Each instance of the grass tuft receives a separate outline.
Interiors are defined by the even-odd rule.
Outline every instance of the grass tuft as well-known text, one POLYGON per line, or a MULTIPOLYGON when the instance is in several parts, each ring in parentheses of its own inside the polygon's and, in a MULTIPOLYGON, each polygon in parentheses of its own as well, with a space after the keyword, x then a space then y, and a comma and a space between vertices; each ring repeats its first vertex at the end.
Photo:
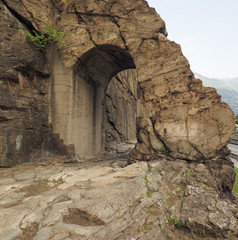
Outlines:
POLYGON ((25 192, 24 198, 25 197, 35 196, 41 193, 50 189, 50 185, 49 187, 48 182, 45 178, 44 180, 40 180, 28 186, 22 187, 19 191, 21 192, 25 192))
POLYGON ((235 167, 236 177, 236 179, 233 187, 233 191, 237 193, 238 193, 238 168, 235 167))

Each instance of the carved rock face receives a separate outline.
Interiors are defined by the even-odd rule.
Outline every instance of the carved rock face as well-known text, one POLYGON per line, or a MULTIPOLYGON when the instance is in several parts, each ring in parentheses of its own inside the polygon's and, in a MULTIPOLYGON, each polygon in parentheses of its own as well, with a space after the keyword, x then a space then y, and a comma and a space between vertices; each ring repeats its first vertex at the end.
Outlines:
POLYGON ((215 89, 204 87, 199 79, 195 79, 190 69, 188 61, 183 55, 179 45, 168 39, 163 20, 144 0, 92 1, 61 0, 57 1, 37 1, 21 0, 16 5, 14 0, 4 0, 5 4, 20 16, 25 23, 31 22, 34 27, 41 31, 50 22, 57 24, 62 31, 68 31, 63 38, 67 46, 59 46, 59 54, 57 60, 50 58, 52 79, 51 90, 51 121, 55 132, 60 134, 66 145, 73 145, 79 152, 86 148, 79 143, 91 144, 93 149, 84 150, 86 155, 97 152, 104 148, 103 123, 105 119, 104 111, 105 93, 108 83, 113 76, 125 69, 136 68, 138 83, 137 118, 137 138, 138 142, 131 156, 137 159, 143 159, 150 158, 164 151, 171 156, 190 160, 209 159, 218 155, 223 156, 223 151, 235 130, 234 115, 226 103, 222 103, 215 89), (76 94, 81 85, 85 89, 83 93, 76 94), (88 143, 85 139, 91 139, 88 143), (85 92, 87 97, 83 98, 85 92))
POLYGON ((136 130, 137 90, 137 73, 136 69, 131 69, 121 72, 109 82, 106 93, 106 119, 105 132, 106 148, 111 149, 117 145, 126 141, 132 143, 136 143, 136 130))

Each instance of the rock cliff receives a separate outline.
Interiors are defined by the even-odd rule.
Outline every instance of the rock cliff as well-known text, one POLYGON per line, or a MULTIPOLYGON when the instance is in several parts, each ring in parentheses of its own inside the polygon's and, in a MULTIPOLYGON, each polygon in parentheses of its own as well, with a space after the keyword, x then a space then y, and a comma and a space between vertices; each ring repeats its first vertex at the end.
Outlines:
MULTIPOLYGON (((67 147, 68 152, 75 152, 81 157, 97 153, 105 148, 105 126, 106 118, 115 125, 125 129, 124 118, 119 119, 110 109, 111 115, 106 113, 106 90, 112 94, 115 102, 119 94, 112 91, 108 85, 111 79, 118 73, 127 69, 135 69, 136 73, 137 89, 136 130, 137 134, 137 145, 130 155, 134 159, 149 159, 156 158, 163 152, 171 157, 203 162, 225 159, 227 153, 226 146, 231 137, 234 130, 234 115, 230 108, 225 104, 221 102, 220 97, 213 88, 203 87, 200 80, 195 79, 189 68, 189 63, 183 55, 179 45, 168 40, 164 22, 161 17, 142 0, 134 2, 116 1, 91 2, 79 1, 35 1, 23 0, 16 3, 11 0, 3 0, 1 4, 1 28, 4 34, 1 35, 1 129, 1 165, 8 165, 28 160, 35 157, 34 150, 40 157, 49 147, 49 143, 53 142, 57 150, 57 135, 67 147), (49 47, 44 51, 40 51, 24 36, 24 31, 42 31, 49 24, 57 25, 60 29, 67 32, 63 39, 67 46, 49 47)), ((135 116, 135 107, 129 114, 135 116)))
POLYGON ((0 150, 0 166, 5 166, 14 165, 26 161, 30 161, 39 159, 48 155, 49 152, 58 153, 63 151, 59 144, 58 138, 52 134, 51 128, 48 122, 48 102, 46 97, 48 82, 50 74, 46 64, 46 57, 44 53, 36 49, 24 36, 24 31, 28 31, 32 27, 31 23, 23 18, 16 12, 7 6, 5 2, 0 1, 0 28, 2 33, 0 37, 0 49, 1 53, 0 62, 0 150))
MULTIPOLYGON (((1 37, 1 78, 5 89, 11 84, 21 85, 25 82, 38 82, 42 83, 49 78, 50 84, 48 91, 50 100, 49 109, 49 116, 53 129, 70 149, 83 156, 93 154, 104 149, 105 143, 105 96, 104 92, 111 78, 119 72, 127 69, 136 68, 138 85, 137 114, 137 138, 138 142, 132 154, 133 158, 139 159, 152 158, 164 149, 176 158, 195 160, 206 160, 219 156, 224 159, 226 146, 234 130, 233 113, 228 106, 220 101, 220 96, 216 93, 215 89, 203 87, 200 80, 195 79, 189 68, 189 63, 183 55, 179 45, 168 40, 164 22, 160 16, 143 1, 104 1, 100 2, 74 1, 53 1, 45 0, 40 2, 25 0, 20 1, 4 0, 1 4, 1 27, 4 33, 1 37), (68 31, 63 38, 67 46, 58 46, 58 50, 48 50, 47 58, 45 52, 37 51, 24 35, 24 30, 33 31, 42 31, 49 24, 57 25, 63 31, 68 31), (77 87, 83 91, 75 94, 77 87), (87 129, 80 134, 80 129, 87 129), (88 145, 94 146, 87 150, 88 145), (89 138, 85 143, 85 136, 89 138), (54 58, 57 51, 58 57, 54 58), (79 111, 78 103, 81 107, 79 111)), ((8 136, 14 138, 21 134, 8 132, 8 136)), ((2 140, 2 146, 7 145, 6 140, 2 140)), ((44 113, 47 120, 47 111, 37 111, 44 113)), ((6 154, 6 150, 2 150, 2 155, 6 154)), ((29 128, 23 125, 23 129, 29 128)))
MULTIPOLYGON (((19 0, 0 0, 0 53, 0 165, 5 167, 46 158, 53 154, 73 153, 80 161, 105 150, 105 145, 117 142, 136 139, 137 143, 130 155, 129 162, 134 164, 123 170, 107 169, 110 182, 122 177, 133 179, 130 185, 125 182, 105 187, 105 196, 108 189, 126 188, 136 190, 135 186, 140 186, 146 200, 139 200, 130 212, 136 219, 144 206, 157 214, 158 207, 163 212, 161 220, 157 219, 161 227, 153 230, 147 238, 141 235, 150 230, 152 220, 143 213, 138 225, 134 218, 126 217, 126 222, 121 220, 121 215, 115 220, 119 225, 117 233, 110 228, 112 221, 111 215, 90 219, 99 224, 108 224, 107 232, 121 239, 126 235, 130 239, 137 235, 140 239, 155 239, 159 236, 176 238, 172 230, 166 231, 168 218, 172 221, 178 218, 185 224, 183 231, 190 231, 192 235, 207 234, 208 239, 227 237, 235 237, 237 233, 237 212, 232 187, 235 179, 233 165, 228 156, 227 144, 235 130, 234 115, 229 106, 222 102, 215 89, 204 87, 199 79, 195 78, 189 67, 189 63, 182 53, 180 46, 168 39, 164 21, 160 17, 144 0, 93 1, 77 0, 19 0), (42 31, 49 25, 56 26, 67 33, 62 37, 66 45, 53 44, 42 50, 37 50, 34 44, 26 37, 25 32, 42 31), (144 162, 134 163, 139 160, 154 160, 152 179, 146 179, 151 170, 144 162), (180 197, 173 204, 184 207, 180 210, 172 208, 170 198, 180 197), (160 189, 168 201, 167 208, 163 207, 164 201, 160 189), (181 187, 183 195, 177 194, 174 183, 177 190, 181 187), (109 175, 114 172, 121 172, 117 177, 109 175), (138 174, 129 175, 139 167, 138 174), (156 193, 151 201, 150 191, 156 193), (123 171, 129 171, 125 176, 123 171), (150 187, 149 182, 155 184, 150 187), (234 201, 233 206, 229 199, 234 201)), ((86 208, 92 205, 68 207, 68 202, 65 206, 67 215, 78 213, 85 215, 86 208)), ((77 240, 78 235, 88 236, 84 228, 73 230, 70 224, 67 235, 77 240)), ((105 239, 104 227, 93 234, 94 239, 105 239)), ((65 198, 54 203, 80 200, 68 192, 65 198)), ((51 229, 47 228, 49 239, 54 239, 51 231, 59 233, 60 224, 51 229)), ((124 216, 125 205, 119 205, 112 211, 122 210, 124 216)), ((31 227, 34 222, 27 222, 24 227, 31 227)), ((100 174, 95 184, 100 184, 101 179, 100 174)), ((133 198, 141 197, 132 191, 133 198)), ((22 231, 17 229, 16 236, 22 231)), ((91 176, 86 180, 91 181, 91 176)), ((119 195, 118 191, 114 197, 119 195)))

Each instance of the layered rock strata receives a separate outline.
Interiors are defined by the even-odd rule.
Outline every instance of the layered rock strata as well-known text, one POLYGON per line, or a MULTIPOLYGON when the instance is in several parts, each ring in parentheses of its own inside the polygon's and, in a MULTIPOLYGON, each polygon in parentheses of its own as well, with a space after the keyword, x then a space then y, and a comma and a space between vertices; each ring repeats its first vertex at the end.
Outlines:
POLYGON ((49 153, 64 153, 63 144, 59 141, 58 137, 53 134, 48 121, 48 111, 47 88, 50 74, 46 64, 46 57, 44 52, 37 50, 32 43, 27 40, 24 33, 32 27, 31 23, 11 8, 6 5, 4 1, 0 1, 0 27, 1 31, 0 38, 0 127, 0 166, 6 166, 18 164, 27 161, 36 161, 49 155, 49 153))

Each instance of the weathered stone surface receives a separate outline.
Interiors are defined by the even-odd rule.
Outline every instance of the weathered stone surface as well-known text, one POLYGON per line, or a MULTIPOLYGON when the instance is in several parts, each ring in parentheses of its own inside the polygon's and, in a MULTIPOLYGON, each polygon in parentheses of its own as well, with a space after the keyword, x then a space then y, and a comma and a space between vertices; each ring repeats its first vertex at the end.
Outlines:
MULTIPOLYGON (((19 83, 19 73, 25 75, 34 77, 36 75, 50 75, 46 68, 46 61, 45 57, 43 53, 35 49, 33 44, 29 42, 25 36, 24 37, 24 32, 29 30, 30 22, 24 22, 24 19, 21 18, 19 13, 13 11, 4 3, 7 1, 1 1, 0 6, 1 15, 0 18, 0 28, 2 33, 0 37, 0 47, 1 51, 0 64, 0 78, 4 80, 12 80, 19 83)), ((15 8, 19 5, 14 2, 13 3, 15 8)))
MULTIPOLYGON (((189 64, 182 54, 179 45, 169 41, 164 35, 164 28, 163 21, 150 8, 141 8, 146 6, 143 1, 137 1, 132 11, 128 11, 131 3, 127 4, 124 1, 114 4, 109 1, 108 3, 102 3, 97 8, 90 5, 91 10, 85 10, 82 4, 72 2, 68 6, 65 11, 77 14, 82 20, 77 28, 75 28, 78 19, 68 19, 66 14, 59 23, 66 30, 70 29, 70 21, 76 30, 65 36, 65 40, 69 42, 69 45, 61 48, 63 62, 68 66, 73 66, 77 59, 72 58, 71 55, 79 57, 94 45, 107 44, 116 44, 129 52, 135 63, 138 73, 139 87, 143 93, 139 95, 139 101, 146 110, 138 113, 137 117, 150 117, 156 136, 160 138, 173 155, 179 157, 193 159, 210 158, 215 156, 217 151, 223 148, 229 139, 234 129, 233 118, 233 114, 226 105, 220 103, 220 98, 216 93, 214 89, 204 88, 199 80, 195 80, 189 68, 189 64), (77 36, 76 31, 84 44, 82 48, 80 42, 74 40, 77 36), (147 32, 145 37, 143 33, 149 24, 151 32, 147 32), (100 29, 100 34, 94 28, 100 29), (138 29, 134 32, 131 28, 138 29), (85 26, 86 30, 81 26, 85 26)), ((152 154, 154 149, 149 144, 147 155, 152 154)), ((142 154, 146 153, 146 147, 142 147, 142 154)))
MULTIPOLYGON (((234 114, 228 106, 220 101, 220 97, 214 89, 203 87, 200 80, 196 79, 189 68, 189 63, 183 55, 179 45, 173 42, 169 41, 163 20, 144 0, 127 2, 123 0, 115 1, 92 2, 82 1, 37 1, 23 0, 16 3, 12 0, 4 0, 1 4, 3 23, 1 27, 4 33, 1 37, 4 51, 3 58, 7 65, 1 64, 4 68, 1 74, 6 77, 17 80, 17 70, 20 87, 24 82, 26 69, 31 78, 48 76, 44 62, 46 58, 43 53, 37 52, 21 33, 25 29, 42 31, 50 22, 58 25, 60 29, 68 32, 63 38, 67 46, 58 46, 60 51, 49 49, 48 54, 48 62, 51 66, 51 82, 49 90, 50 106, 50 123, 52 123, 54 132, 58 134, 71 151, 77 153, 82 157, 97 153, 105 148, 105 91, 110 80, 119 72, 127 69, 136 68, 138 85, 137 118, 137 133, 138 143, 131 156, 137 159, 149 159, 157 156, 164 148, 173 157, 192 160, 202 160, 211 159, 218 155, 223 159, 226 154, 226 146, 234 130, 234 114), (8 41, 15 45, 15 39, 23 45, 16 44, 17 49, 9 50, 8 41), (18 49, 24 49, 24 58, 18 49)), ((13 132, 11 142, 20 134, 13 132)), ((43 112, 39 107, 36 111, 43 112)), ((38 145, 43 141, 39 138, 38 145)))
POLYGON ((136 141, 136 124, 137 102, 137 75, 136 70, 125 70, 112 79, 109 83, 107 88, 106 97, 106 123, 105 127, 106 141, 106 146, 110 147, 111 143, 119 143, 127 141, 136 141))
POLYGON ((29 239, 40 240, 63 240, 68 239, 75 240, 82 239, 89 240, 114 239, 129 240, 134 239, 153 240, 158 239, 165 240, 169 238, 176 239, 204 239, 210 240, 229 239, 236 239, 238 232, 238 208, 237 195, 233 197, 233 202, 223 196, 217 186, 217 177, 210 173, 210 168, 204 164, 188 163, 182 160, 172 161, 168 158, 161 158, 149 163, 143 162, 133 163, 122 168, 117 166, 119 161, 126 162, 127 158, 102 160, 107 156, 101 158, 79 163, 62 163, 67 159, 43 162, 41 167, 37 164, 0 170, 0 238, 6 240, 26 239, 33 236, 29 239), (18 177, 25 172, 31 172, 35 174, 31 181, 18 177), (39 180, 37 173, 45 180, 45 185, 41 187, 41 191, 34 187, 39 180), (17 177, 18 185, 14 182, 17 177), (51 177, 48 172, 52 171, 51 177))
POLYGON ((238 232, 237 196, 232 195, 232 187, 235 176, 232 164, 229 159, 226 146, 234 131, 234 114, 227 105, 222 103, 215 89, 203 87, 201 81, 195 78, 178 44, 169 41, 163 20, 144 0, 130 1, 120 0, 116 1, 46 0, 41 1, 25 0, 17 1, 5 0, 0 2, 0 26, 1 32, 0 43, 0 164, 4 166, 44 158, 50 152, 63 154, 65 144, 69 152, 76 153, 81 162, 71 166, 56 166, 48 161, 46 167, 1 169, 0 180, 0 239, 20 239, 21 235, 33 233, 39 230, 32 239, 48 239, 52 240, 69 239, 121 239, 125 240, 138 239, 161 239, 196 238, 203 235, 205 239, 236 239, 238 232), (128 160, 114 154, 114 160, 107 156, 97 159, 91 157, 89 162, 83 161, 83 157, 97 153, 105 149, 105 128, 115 139, 125 140, 136 133, 137 144, 131 155, 131 161, 157 159, 152 163, 139 162, 126 166, 128 160), (68 33, 63 38, 65 46, 49 46, 45 51, 39 51, 24 37, 24 30, 42 31, 50 22, 68 33), (116 110, 109 106, 108 118, 120 133, 120 137, 106 127, 106 89, 116 110), (126 110, 129 122, 124 123, 125 115, 117 116, 126 100, 125 96, 130 98, 126 110), (127 126, 134 117, 136 112, 136 128, 127 126), (131 78, 124 78, 125 71, 133 73, 131 78), (112 77, 123 79, 119 85, 112 77), (114 91, 118 87, 124 88, 122 92, 114 91), (137 99, 137 110, 133 99, 137 99), (128 90, 130 95, 123 95, 128 90))
POLYGON ((5 166, 14 165, 22 162, 35 160, 49 156, 49 152, 62 152, 65 150, 59 150, 59 141, 56 136, 53 135, 50 125, 48 123, 48 108, 45 94, 40 94, 40 88, 44 89, 46 83, 40 78, 34 82, 31 79, 27 78, 22 89, 18 84, 16 84, 4 79, 4 84, 0 84, 0 130, 1 134, 0 139, 0 166, 5 166))
MULTIPOLYGON (((49 70, 46 63, 46 58, 44 52, 38 50, 29 41, 23 33, 31 28, 31 21, 23 16, 26 11, 29 13, 25 7, 19 9, 19 13, 10 6, 5 3, 8 1, 0 1, 0 27, 1 31, 0 42, 0 131, 0 166, 5 166, 14 165, 22 162, 36 160, 48 155, 48 151, 59 152, 58 141, 57 137, 52 134, 51 128, 48 122, 48 108, 46 92, 47 92, 47 82, 49 75, 49 70)), ((15 8, 21 5, 20 1, 16 4, 14 0, 13 4, 15 8)))

